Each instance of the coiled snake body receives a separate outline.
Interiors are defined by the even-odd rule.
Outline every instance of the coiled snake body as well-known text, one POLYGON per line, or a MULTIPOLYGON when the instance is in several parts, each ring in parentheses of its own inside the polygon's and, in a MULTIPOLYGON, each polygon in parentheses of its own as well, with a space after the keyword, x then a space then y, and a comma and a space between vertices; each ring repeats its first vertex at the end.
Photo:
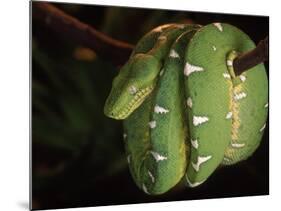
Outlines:
POLYGON ((232 64, 237 55, 255 48, 255 45, 247 35, 235 27, 225 23, 214 23, 205 26, 180 24, 169 24, 158 27, 149 32, 139 41, 127 63, 123 66, 118 75, 114 80, 111 92, 106 102, 104 110, 107 116, 117 119, 124 119, 124 141, 131 173, 138 187, 148 194, 161 194, 166 192, 176 185, 184 177, 191 188, 203 184, 219 165, 231 165, 248 158, 258 147, 265 127, 268 109, 268 84, 264 65, 260 64, 248 70, 239 76, 235 75, 232 64))

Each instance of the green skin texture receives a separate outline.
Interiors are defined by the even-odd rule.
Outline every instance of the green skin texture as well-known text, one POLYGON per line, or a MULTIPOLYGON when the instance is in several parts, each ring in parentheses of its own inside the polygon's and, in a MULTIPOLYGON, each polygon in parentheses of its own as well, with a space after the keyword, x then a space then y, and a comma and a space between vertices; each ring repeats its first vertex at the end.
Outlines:
POLYGON ((156 85, 157 79, 165 58, 170 49, 170 47, 175 39, 186 30, 200 27, 197 25, 180 25, 174 24, 171 26, 164 26, 163 32, 161 33, 157 30, 147 34, 144 41, 143 38, 136 47, 128 62, 123 67, 117 77, 113 80, 112 89, 104 107, 104 113, 111 118, 120 119, 125 119, 135 110, 152 91, 156 85), (162 35, 165 39, 161 39, 162 35), (135 89, 135 93, 131 91, 135 89))
POLYGON ((248 70, 240 76, 235 76, 232 66, 232 62, 238 54, 251 50, 256 46, 247 35, 235 27, 228 24, 210 24, 203 27, 192 25, 169 24, 157 28, 145 35, 138 43, 128 62, 123 66, 118 75, 114 80, 111 92, 106 102, 104 111, 107 116, 117 119, 124 119, 124 141, 130 170, 136 185, 146 193, 155 195, 165 193, 177 184, 185 176, 188 185, 192 188, 201 184, 221 165, 231 165, 246 159, 253 154, 259 145, 266 122, 268 110, 268 84, 264 65, 260 64, 248 70))
MULTIPOLYGON (((143 105, 128 117, 124 122, 125 133, 127 137, 125 141, 126 150, 128 154, 128 160, 132 162, 130 165, 130 169, 135 180, 138 186, 148 193, 153 194, 160 194, 165 192, 178 183, 185 173, 187 163, 189 147, 186 143, 188 132, 184 117, 187 115, 184 108, 184 92, 180 92, 183 85, 182 68, 184 60, 167 57, 165 61, 164 68, 165 70, 151 97, 146 100, 143 105), (165 107, 169 111, 164 115, 160 113, 151 112, 156 105, 165 107), (154 157, 152 153, 158 153, 162 156, 173 159, 166 159, 157 161, 154 157), (148 122, 156 121, 156 128, 150 129, 148 122)), ((182 56, 184 55, 185 47, 187 43, 195 31, 184 33, 172 47, 182 56)))

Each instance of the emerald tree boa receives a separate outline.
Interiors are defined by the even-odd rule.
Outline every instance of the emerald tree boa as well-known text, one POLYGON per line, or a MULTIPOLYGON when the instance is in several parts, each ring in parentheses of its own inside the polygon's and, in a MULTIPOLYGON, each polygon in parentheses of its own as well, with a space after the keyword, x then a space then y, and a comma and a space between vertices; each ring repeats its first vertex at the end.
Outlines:
POLYGON ((221 165, 232 165, 247 158, 252 155, 259 145, 265 128, 268 110, 268 81, 263 63, 258 65, 237 76, 233 69, 233 60, 240 54, 255 48, 255 44, 244 32, 233 26, 223 23, 214 23, 205 26, 184 24, 169 24, 157 27, 145 35, 137 44, 127 63, 123 66, 119 73, 113 81, 111 92, 105 104, 104 111, 107 116, 115 119, 124 120, 124 140, 127 158, 132 176, 138 187, 148 194, 161 194, 166 192, 176 185, 184 177, 190 187, 195 187, 201 184, 221 165))

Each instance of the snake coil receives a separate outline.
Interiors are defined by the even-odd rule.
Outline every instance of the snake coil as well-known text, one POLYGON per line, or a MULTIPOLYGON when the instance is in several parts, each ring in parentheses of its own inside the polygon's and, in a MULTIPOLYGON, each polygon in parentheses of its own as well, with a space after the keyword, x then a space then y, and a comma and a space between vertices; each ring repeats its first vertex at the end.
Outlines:
POLYGON ((213 23, 205 26, 185 24, 169 24, 157 27, 145 35, 138 43, 129 59, 113 82, 112 89, 105 105, 104 111, 107 116, 117 119, 124 119, 124 141, 129 165, 132 176, 138 187, 148 194, 163 194, 173 187, 184 177, 190 187, 195 187, 206 181, 219 165, 232 165, 247 158, 252 155, 259 145, 265 128, 268 110, 268 83, 264 65, 260 64, 248 70, 239 76, 235 75, 233 68, 233 60, 240 54, 255 48, 255 44, 245 33, 233 26, 223 23, 213 23))

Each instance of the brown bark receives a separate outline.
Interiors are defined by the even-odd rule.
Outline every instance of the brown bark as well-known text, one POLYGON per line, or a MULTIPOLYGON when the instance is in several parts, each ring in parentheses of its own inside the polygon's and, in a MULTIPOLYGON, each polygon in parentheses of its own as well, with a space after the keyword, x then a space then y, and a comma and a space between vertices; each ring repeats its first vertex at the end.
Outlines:
POLYGON ((268 35, 265 39, 260 41, 256 48, 237 57, 233 62, 233 67, 236 75, 239 75, 245 71, 263 62, 268 60, 268 35))

